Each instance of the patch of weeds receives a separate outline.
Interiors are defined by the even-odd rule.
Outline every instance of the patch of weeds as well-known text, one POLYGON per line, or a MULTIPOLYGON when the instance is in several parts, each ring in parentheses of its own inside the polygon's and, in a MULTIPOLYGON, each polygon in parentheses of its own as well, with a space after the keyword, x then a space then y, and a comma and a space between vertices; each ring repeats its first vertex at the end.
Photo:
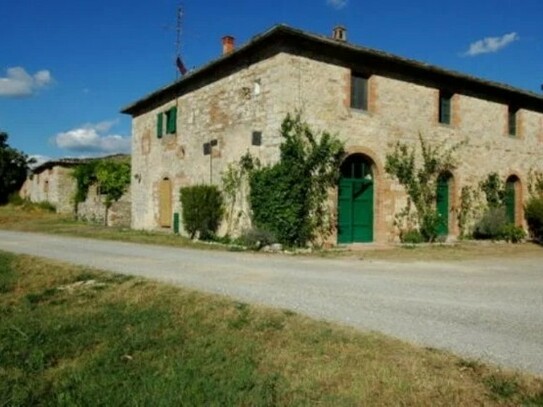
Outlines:
POLYGON ((457 366, 461 369, 459 370, 470 370, 475 371, 479 369, 481 365, 478 361, 466 359, 461 359, 457 362, 457 366))
POLYGON ((539 407, 543 406, 543 391, 540 392, 534 396, 530 397, 525 397, 523 401, 523 406, 530 407, 539 407))
POLYGON ((292 317, 296 315, 297 314, 293 311, 287 309, 283 309, 285 310, 282 310, 283 314, 288 317, 292 317))
POLYGON ((31 304, 33 305, 45 302, 49 300, 58 292, 57 288, 48 288, 39 293, 30 293, 25 296, 26 300, 31 304))
POLYGON ((519 391, 519 387, 517 383, 512 379, 496 376, 498 375, 492 375, 484 379, 484 383, 491 392, 491 396, 497 398, 508 399, 516 395, 519 391))
POLYGON ((87 281, 96 279, 98 278, 98 274, 94 272, 85 270, 79 273, 74 277, 73 282, 87 281))
POLYGON ((13 256, 5 253, 0 253, 0 294, 5 293, 12 291, 15 285, 16 278, 16 274, 12 268, 11 263, 12 265, 13 256))
POLYGON ((249 315, 250 311, 248 304, 244 303, 237 302, 235 305, 236 310, 239 311, 237 315, 234 319, 228 321, 228 328, 233 329, 239 330, 243 328, 248 325, 249 325, 250 321, 249 315))
POLYGON ((277 316, 269 316, 259 321, 256 325, 256 329, 260 331, 279 331, 283 329, 285 325, 284 318, 277 316))

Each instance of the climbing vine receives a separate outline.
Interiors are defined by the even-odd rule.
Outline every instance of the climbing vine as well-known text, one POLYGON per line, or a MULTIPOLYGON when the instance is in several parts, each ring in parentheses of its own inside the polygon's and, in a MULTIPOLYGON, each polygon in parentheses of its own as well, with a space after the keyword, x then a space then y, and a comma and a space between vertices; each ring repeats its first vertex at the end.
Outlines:
POLYGON ((440 175, 451 171, 456 168, 454 153, 464 142, 458 143, 449 147, 442 145, 432 147, 419 133, 419 141, 420 153, 415 148, 401 142, 396 143, 392 152, 386 155, 385 171, 396 179, 406 190, 408 197, 406 208, 397 216, 395 224, 400 228, 400 235, 412 231, 403 229, 404 227, 417 229, 426 241, 434 241, 438 233, 438 228, 441 220, 436 207, 436 191, 438 179, 440 175))
POLYGON ((343 143, 335 136, 326 131, 319 133, 313 130, 302 118, 300 111, 292 115, 288 114, 282 122, 280 134, 283 140, 280 146, 280 159, 275 165, 254 168, 249 172, 250 198, 253 224, 259 228, 272 232, 281 243, 290 246, 304 246, 310 242, 317 243, 328 236, 332 229, 333 223, 328 204, 329 190, 337 184, 341 160, 344 155, 343 143))

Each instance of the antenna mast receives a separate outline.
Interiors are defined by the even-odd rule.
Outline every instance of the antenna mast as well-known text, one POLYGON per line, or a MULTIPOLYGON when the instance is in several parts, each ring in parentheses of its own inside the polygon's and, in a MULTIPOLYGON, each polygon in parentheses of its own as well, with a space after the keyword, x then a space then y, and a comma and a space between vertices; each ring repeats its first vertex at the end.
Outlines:
MULTIPOLYGON (((175 42, 176 50, 176 59, 177 61, 180 57, 181 45, 182 23, 183 13, 183 8, 181 3, 180 2, 177 8, 176 25, 176 44, 175 42)), ((179 69, 176 68, 176 79, 178 79, 180 74, 179 69)))

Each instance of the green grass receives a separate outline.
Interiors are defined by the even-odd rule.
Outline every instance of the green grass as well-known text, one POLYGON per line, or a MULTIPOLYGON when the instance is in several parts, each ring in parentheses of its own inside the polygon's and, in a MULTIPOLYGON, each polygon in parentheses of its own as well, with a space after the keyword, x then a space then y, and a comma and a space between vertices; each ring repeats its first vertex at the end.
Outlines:
POLYGON ((15 256, 0 252, 0 381, 0 406, 46 405, 75 406, 91 405, 156 406, 185 405, 288 406, 428 405, 543 405, 543 380, 519 373, 502 372, 477 362, 464 360, 443 352, 418 348, 374 333, 361 333, 355 330, 302 317, 290 311, 272 310, 135 278, 105 273, 25 256, 15 256))

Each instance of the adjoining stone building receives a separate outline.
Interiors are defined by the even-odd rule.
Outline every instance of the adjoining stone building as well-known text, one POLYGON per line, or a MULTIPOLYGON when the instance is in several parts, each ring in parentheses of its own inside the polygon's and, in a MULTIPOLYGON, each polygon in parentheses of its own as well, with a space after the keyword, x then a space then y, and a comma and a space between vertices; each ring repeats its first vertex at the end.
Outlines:
POLYGON ((74 209, 73 197, 76 190, 76 181, 71 175, 73 168, 82 162, 78 159, 62 159, 58 160, 52 160, 41 164, 33 169, 21 188, 19 194, 21 197, 35 203, 44 202, 48 202, 55 206, 57 213, 66 214, 73 213, 74 209))
POLYGON ((223 38, 223 56, 126 107, 122 112, 133 116, 132 159, 132 227, 138 229, 172 229, 174 214, 180 212, 179 187, 201 183, 220 184, 222 171, 248 151, 264 163, 274 162, 279 157, 280 125, 287 113, 302 110, 304 119, 315 128, 337 133, 345 143, 348 154, 342 166, 342 176, 333 201, 339 230, 331 237, 334 242, 344 243, 395 240, 397 232, 393 225, 395 215, 404 208, 407 199, 404 189, 384 172, 385 156, 396 142, 418 143, 419 133, 432 143, 454 144, 468 140, 457 153, 461 162, 453 173, 445 174, 438 190, 440 212, 449 220, 443 233, 453 236, 459 234, 456 217, 462 185, 475 186, 491 172, 497 172, 508 185, 514 196, 509 209, 516 224, 523 225, 522 203, 527 193, 528 174, 532 170, 543 170, 543 99, 540 95, 348 43, 345 30, 338 26, 330 38, 278 25, 235 50, 232 36, 223 38))
POLYGON ((19 192, 20 197, 34 203, 48 202, 53 205, 59 214, 77 214, 77 218, 81 220, 104 224, 105 223, 109 226, 118 226, 129 227, 131 222, 131 216, 130 189, 106 211, 104 196, 100 194, 98 186, 94 184, 89 189, 86 200, 78 203, 76 208, 74 199, 77 188, 77 182, 72 173, 77 166, 100 159, 129 160, 128 156, 124 154, 119 154, 110 156, 97 158, 65 158, 48 161, 32 169, 19 192))

